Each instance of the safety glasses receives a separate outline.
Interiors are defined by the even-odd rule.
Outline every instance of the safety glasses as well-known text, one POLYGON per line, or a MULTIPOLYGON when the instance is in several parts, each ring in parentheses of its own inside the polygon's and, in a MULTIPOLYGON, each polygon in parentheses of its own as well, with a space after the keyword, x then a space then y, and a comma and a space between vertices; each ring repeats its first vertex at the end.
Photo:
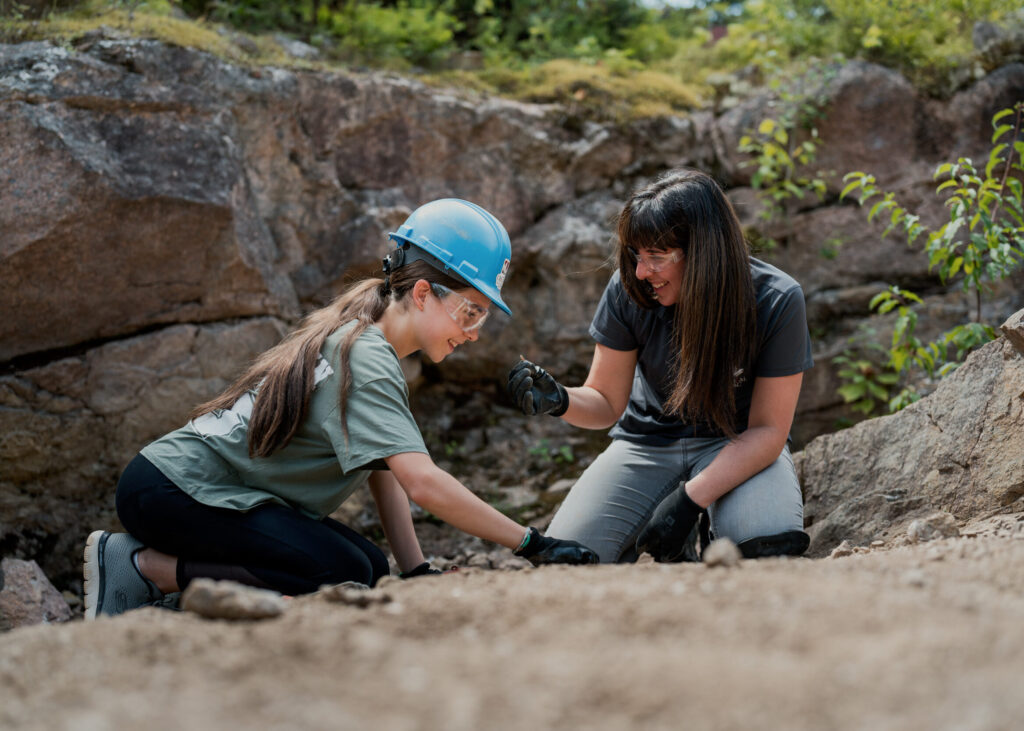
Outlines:
POLYGON ((673 249, 664 253, 646 254, 641 254, 631 247, 627 247, 626 251, 635 265, 641 263, 645 266, 647 270, 653 273, 659 272, 663 269, 671 264, 678 262, 683 256, 681 250, 677 249, 673 249))
POLYGON ((469 332, 479 329, 486 320, 489 314, 489 310, 473 302, 462 295, 440 284, 430 283, 432 293, 441 301, 452 320, 464 331, 469 332))

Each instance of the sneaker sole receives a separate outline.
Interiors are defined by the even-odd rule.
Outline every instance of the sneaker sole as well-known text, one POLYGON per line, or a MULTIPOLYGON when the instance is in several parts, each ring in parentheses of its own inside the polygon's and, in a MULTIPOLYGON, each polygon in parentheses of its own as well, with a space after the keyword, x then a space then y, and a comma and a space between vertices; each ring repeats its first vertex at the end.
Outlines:
POLYGON ((83 555, 83 561, 85 621, 94 621, 100 609, 100 599, 103 595, 103 573, 101 563, 102 549, 106 542, 107 533, 101 530, 92 532, 87 539, 83 555))
POLYGON ((744 558, 757 558, 779 556, 800 556, 807 550, 810 540, 809 536, 803 531, 789 531, 776 535, 756 538, 740 543, 738 547, 744 558))

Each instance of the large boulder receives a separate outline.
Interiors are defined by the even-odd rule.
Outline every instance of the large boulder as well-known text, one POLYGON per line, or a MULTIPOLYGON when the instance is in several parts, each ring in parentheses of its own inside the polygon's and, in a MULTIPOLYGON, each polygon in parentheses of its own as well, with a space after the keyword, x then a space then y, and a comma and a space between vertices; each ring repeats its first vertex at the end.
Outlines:
MULTIPOLYGON (((1024 355, 1009 337, 1002 337, 973 353, 960 368, 942 380, 935 392, 896 414, 864 422, 852 428, 816 438, 794 457, 806 499, 805 518, 812 538, 811 555, 823 555, 844 540, 861 544, 898 537, 912 520, 942 509, 962 521, 1009 509, 1021 511, 1024 494, 1024 355)), ((1016 340, 1024 336, 1020 324, 1024 309, 1005 325, 1016 340)))
POLYGON ((164 323, 216 320, 264 313, 285 314, 298 312, 292 286, 269 263, 277 256, 269 236, 257 236, 237 213, 248 192, 242 158, 233 141, 235 124, 186 86, 198 66, 211 64, 199 54, 184 54, 156 44, 135 54, 134 74, 113 48, 94 55, 77 54, 42 43, 0 47, 3 121, 0 125, 0 178, 10 181, 0 203, 0 309, 11 314, 0 321, 0 361, 129 334, 164 323), (184 77, 170 86, 148 75, 142 59, 180 73, 184 77))

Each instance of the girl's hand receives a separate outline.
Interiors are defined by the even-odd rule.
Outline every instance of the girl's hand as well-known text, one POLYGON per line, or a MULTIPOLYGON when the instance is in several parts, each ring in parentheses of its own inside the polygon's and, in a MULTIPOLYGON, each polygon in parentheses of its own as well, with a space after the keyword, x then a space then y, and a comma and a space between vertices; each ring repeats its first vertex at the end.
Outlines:
POLYGON ((535 528, 531 527, 529 539, 525 545, 515 551, 515 555, 526 558, 535 566, 546 564, 585 564, 598 563, 598 557, 592 550, 575 541, 559 539, 544 536, 535 528))
POLYGON ((406 579, 429 575, 439 575, 443 573, 441 570, 433 568, 429 562, 424 562, 409 571, 399 573, 399 579, 406 579))

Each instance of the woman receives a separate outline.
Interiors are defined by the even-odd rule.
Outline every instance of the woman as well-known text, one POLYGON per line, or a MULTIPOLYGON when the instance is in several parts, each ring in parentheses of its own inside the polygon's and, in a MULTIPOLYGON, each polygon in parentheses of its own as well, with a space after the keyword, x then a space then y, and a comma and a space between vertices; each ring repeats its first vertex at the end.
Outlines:
POLYGON ((410 411, 400 359, 419 350, 438 363, 463 343, 476 340, 491 303, 512 314, 499 295, 511 257, 509 237, 499 222, 485 210, 466 201, 445 198, 419 207, 391 237, 399 246, 385 261, 385 278, 364 280, 304 320, 298 330, 258 359, 224 394, 197 408, 188 424, 148 445, 128 466, 117 484, 117 513, 128 534, 92 533, 85 549, 86 618, 120 613, 183 589, 196 577, 229 579, 290 594, 310 593, 324 584, 354 581, 372 585, 390 571, 385 553, 352 530, 327 516, 358 488, 368 481, 389 544, 404 577, 438 572, 425 563, 411 520, 409 499, 461 530, 511 548, 534 563, 592 563, 594 553, 574 542, 549 539, 497 512, 432 462, 410 411))
POLYGON ((635 193, 622 210, 618 223, 617 271, 608 284, 589 330, 597 343, 590 373, 582 387, 566 389, 542 368, 523 360, 509 374, 509 392, 525 414, 547 413, 584 428, 611 428, 612 443, 579 478, 549 526, 549 534, 591 545, 602 562, 631 561, 646 550, 662 562, 696 557, 690 550, 700 515, 707 508, 712 536, 732 538, 746 557, 802 553, 809 543, 803 528, 801 492, 787 443, 804 371, 813 366, 802 291, 796 281, 775 267, 750 257, 735 213, 720 187, 707 174, 687 169, 674 171, 635 193))

